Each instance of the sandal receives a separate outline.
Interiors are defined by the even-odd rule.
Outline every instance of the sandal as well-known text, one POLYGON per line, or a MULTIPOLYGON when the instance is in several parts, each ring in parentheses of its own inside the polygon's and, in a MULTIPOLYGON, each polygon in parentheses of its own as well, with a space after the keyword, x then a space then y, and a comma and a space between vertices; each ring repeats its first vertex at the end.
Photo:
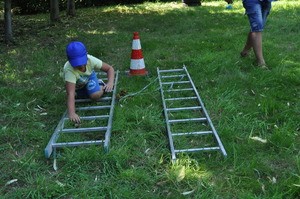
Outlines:
POLYGON ((257 64, 257 66, 261 68, 266 70, 270 70, 267 66, 266 64, 257 64))
POLYGON ((250 57, 250 50, 245 52, 244 51, 240 52, 240 56, 243 57, 250 57))
POLYGON ((266 70, 270 70, 265 63, 263 64, 259 64, 255 61, 254 63, 253 61, 253 65, 266 70))

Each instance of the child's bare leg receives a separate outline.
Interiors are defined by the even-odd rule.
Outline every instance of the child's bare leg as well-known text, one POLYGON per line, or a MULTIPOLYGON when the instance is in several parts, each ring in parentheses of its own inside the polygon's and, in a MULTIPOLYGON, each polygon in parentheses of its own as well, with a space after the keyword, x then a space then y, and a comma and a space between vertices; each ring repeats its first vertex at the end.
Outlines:
POLYGON ((266 64, 263 56, 262 43, 262 32, 252 32, 251 34, 253 49, 257 60, 257 64, 260 66, 265 66, 266 64))
POLYGON ((252 42, 251 33, 250 31, 247 37, 247 40, 243 50, 240 52, 241 57, 249 56, 250 55, 250 51, 253 46, 252 47, 252 42))

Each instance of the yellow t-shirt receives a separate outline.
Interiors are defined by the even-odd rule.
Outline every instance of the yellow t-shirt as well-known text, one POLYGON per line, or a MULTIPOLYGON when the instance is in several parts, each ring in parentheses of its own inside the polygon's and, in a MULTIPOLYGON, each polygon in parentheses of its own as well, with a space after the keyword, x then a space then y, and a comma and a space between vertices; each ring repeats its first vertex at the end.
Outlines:
POLYGON ((64 66, 63 79, 68 82, 75 83, 76 85, 76 89, 79 89, 84 87, 88 81, 89 78, 92 73, 93 73, 94 69, 101 69, 102 65, 102 61, 99 59, 91 55, 87 55, 88 59, 86 67, 86 72, 82 72, 73 68, 68 60, 64 66))

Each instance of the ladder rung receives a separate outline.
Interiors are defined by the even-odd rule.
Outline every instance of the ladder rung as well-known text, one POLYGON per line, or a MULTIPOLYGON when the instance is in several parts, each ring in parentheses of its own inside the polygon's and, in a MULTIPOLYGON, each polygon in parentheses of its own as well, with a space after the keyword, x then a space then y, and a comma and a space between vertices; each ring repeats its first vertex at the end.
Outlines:
POLYGON ((82 128, 66 129, 62 129, 62 132, 65 133, 74 133, 87 132, 102 131, 108 130, 107 129, 107 127, 91 127, 87 128, 82 128))
POLYGON ((169 70, 159 70, 160 73, 171 72, 180 72, 185 70, 183 69, 171 69, 169 70))
POLYGON ((196 121, 207 121, 207 119, 205 118, 191 118, 189 119, 183 119, 169 120, 169 123, 183 122, 196 121))
POLYGON ((108 105, 106 106, 97 106, 83 107, 79 107, 75 109, 77 110, 90 110, 103 109, 107 109, 111 107, 112 106, 108 105))
MULTIPOLYGON (((101 75, 106 77, 107 75, 107 73, 106 72, 99 71, 95 72, 96 74, 97 75, 101 75)), ((115 74, 118 74, 119 72, 120 71, 115 71, 115 74)))
POLYGON ((101 115, 97 116, 85 116, 79 118, 82 120, 91 120, 100 119, 109 118, 109 115, 101 115))
POLYGON ((214 132, 210 131, 198 131, 200 132, 195 132, 181 133, 173 133, 172 136, 176 136, 187 135, 197 135, 210 134, 214 132))
MULTIPOLYGON (((102 119, 109 118, 109 115, 102 115, 98 116, 83 116, 79 118, 82 120, 89 120, 102 119)), ((67 118, 64 118, 64 120, 69 120, 68 116, 67 118)))
POLYGON ((174 108, 168 108, 165 110, 170 111, 176 111, 187 110, 191 110, 200 109, 203 107, 199 106, 194 106, 196 107, 188 107, 174 108))
POLYGON ((99 145, 103 143, 103 140, 97 140, 93 141, 88 141, 76 142, 72 142, 58 143, 54 143, 53 142, 52 147, 56 148, 61 147, 66 147, 64 146, 69 147, 69 146, 71 147, 75 146, 90 145, 99 145))
POLYGON ((166 85, 175 84, 183 84, 190 83, 190 81, 176 81, 178 82, 174 81, 176 82, 163 82, 162 85, 166 85))
POLYGON ((96 72, 95 71, 96 75, 107 75, 107 73, 105 72, 96 72))
POLYGON ((95 102, 102 101, 108 101, 112 99, 112 97, 101 97, 103 98, 99 98, 98 100, 92 100, 88 98, 86 99, 76 99, 75 101, 76 103, 85 102, 90 102, 97 101, 95 102))
POLYGON ((187 75, 184 74, 182 75, 173 75, 165 76, 161 76, 161 78, 168 78, 181 77, 185 77, 187 75))
POLYGON ((220 150, 220 147, 208 147, 204 148, 199 148, 191 149, 187 149, 173 150, 177 153, 182 152, 190 152, 203 151, 218 150, 220 150))
POLYGON ((174 89, 166 90, 166 92, 172 92, 185 91, 190 91, 194 89, 192 88, 187 88, 185 89, 174 89))
POLYGON ((169 101, 180 100, 184 100, 193 99, 197 99, 197 97, 183 97, 179 98, 169 98, 165 99, 165 101, 169 101))

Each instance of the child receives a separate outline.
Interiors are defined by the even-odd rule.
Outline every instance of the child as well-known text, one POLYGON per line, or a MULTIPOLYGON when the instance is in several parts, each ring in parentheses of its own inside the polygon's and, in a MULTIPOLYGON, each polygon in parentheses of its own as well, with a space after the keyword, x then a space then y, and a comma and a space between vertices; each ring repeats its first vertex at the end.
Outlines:
POLYGON ((75 95, 83 97, 88 97, 93 100, 97 100, 103 95, 104 91, 111 92, 114 86, 114 71, 113 67, 97 58, 92 56, 88 54, 85 47, 83 43, 76 41, 67 45, 66 52, 68 60, 65 64, 64 69, 63 78, 66 83, 67 101, 68 114, 70 121, 77 123, 81 123, 80 117, 76 114, 75 107, 75 95), (100 70, 106 72, 108 77, 108 81, 106 85, 101 80, 99 81, 94 70, 100 70))
POLYGON ((271 2, 277 0, 243 0, 243 5, 246 11, 247 16, 248 14, 248 19, 250 23, 250 31, 248 34, 246 43, 243 50, 240 52, 241 57, 249 56, 251 48, 253 48, 257 63, 256 64, 260 67, 265 68, 263 69, 268 69, 263 56, 262 45, 262 31, 264 30, 264 26, 266 22, 267 17, 271 9, 271 2))

